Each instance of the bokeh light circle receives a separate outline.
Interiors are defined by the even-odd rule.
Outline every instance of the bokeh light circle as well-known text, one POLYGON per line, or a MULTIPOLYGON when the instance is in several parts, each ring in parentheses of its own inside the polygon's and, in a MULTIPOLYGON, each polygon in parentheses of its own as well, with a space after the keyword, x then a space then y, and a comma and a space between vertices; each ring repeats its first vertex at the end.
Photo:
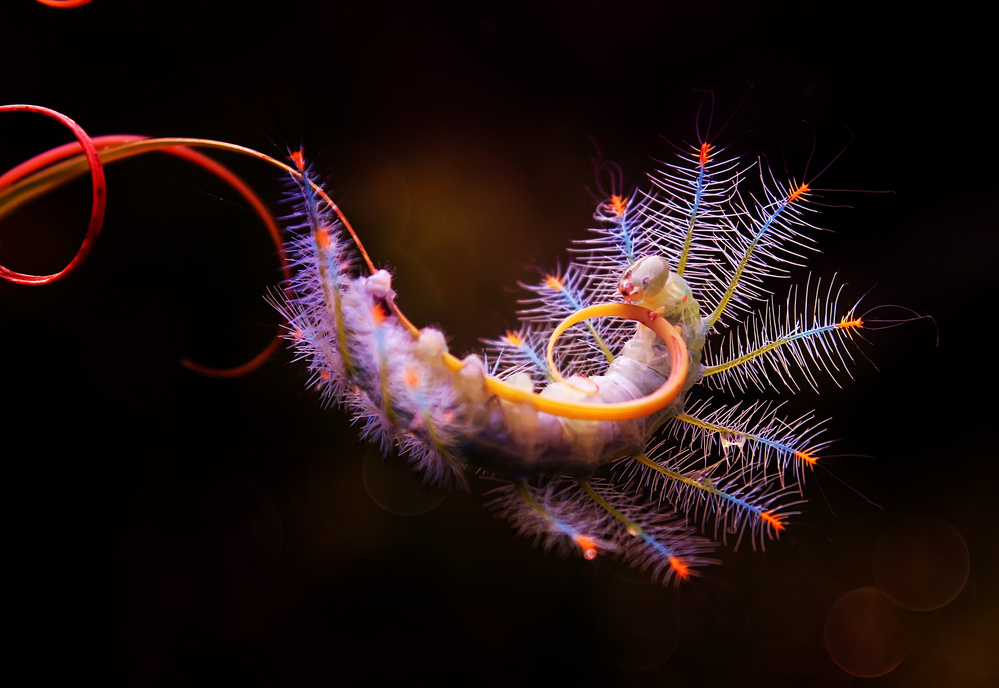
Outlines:
POLYGON ((603 618, 606 635, 602 643, 606 656, 619 666, 632 670, 647 670, 663 664, 677 648, 681 634, 680 620, 672 604, 669 592, 659 585, 633 585, 618 582, 607 591, 603 604, 603 618))
POLYGON ((928 516, 909 517, 894 525, 885 532, 876 544, 873 555, 873 570, 878 587, 887 594, 901 607, 915 611, 928 611, 940 608, 955 598, 965 586, 970 568, 969 550, 961 534, 944 520, 928 516))
POLYGON ((403 460, 382 458, 376 449, 371 448, 366 453, 362 467, 364 485, 369 495, 376 504, 389 513, 405 516, 414 516, 428 512, 440 504, 446 496, 445 492, 428 488, 421 484, 421 480, 403 460))
POLYGON ((885 675, 895 669, 904 659, 908 651, 908 635, 898 616, 898 609, 884 592, 872 587, 866 587, 851 591, 839 599, 827 614, 824 631, 825 645, 831 659, 843 670, 855 676, 869 678, 885 675))

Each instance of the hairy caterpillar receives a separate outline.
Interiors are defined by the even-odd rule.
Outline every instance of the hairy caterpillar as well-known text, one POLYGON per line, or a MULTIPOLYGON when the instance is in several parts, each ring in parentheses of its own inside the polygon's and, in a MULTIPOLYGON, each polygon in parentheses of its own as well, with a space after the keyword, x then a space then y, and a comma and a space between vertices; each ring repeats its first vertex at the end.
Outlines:
MULTIPOLYGON (((275 302, 287 319, 289 335, 327 400, 344 405, 363 425, 362 434, 388 452, 402 452, 434 485, 465 484, 469 474, 479 470, 502 482, 490 502, 520 532, 540 538, 545 547, 575 551, 587 558, 609 553, 665 582, 686 578, 709 560, 716 539, 749 537, 755 546, 782 532, 800 502, 804 477, 825 445, 811 415, 788 421, 768 405, 713 402, 702 389, 743 392, 749 387, 816 385, 815 370, 841 371, 850 360, 844 347, 864 324, 852 308, 839 310, 839 288, 831 285, 792 290, 784 307, 770 301, 762 315, 745 323, 720 346, 705 347, 706 338, 731 317, 768 298, 763 279, 783 274, 812 244, 806 233, 810 183, 780 184, 760 167, 725 158, 704 140, 652 179, 651 191, 612 195, 597 206, 595 236, 579 243, 570 266, 533 287, 519 329, 489 342, 484 356, 452 357, 441 331, 413 326, 395 306, 390 274, 375 270, 340 211, 310 177, 300 154, 292 166, 229 144, 194 140, 103 140, 98 147, 76 128, 94 179, 95 214, 90 226, 99 228, 103 197, 97 157, 107 161, 148 150, 198 146, 237 150, 271 162, 291 174, 296 213, 289 245, 293 271, 275 302), (760 199, 741 191, 746 179, 760 172, 760 199)), ((29 164, 0 179, 0 212, 88 168, 75 148, 29 164)), ((44 282, 62 277, 86 255, 82 253, 59 275, 22 279, 4 267, 4 276, 13 281, 44 282)))

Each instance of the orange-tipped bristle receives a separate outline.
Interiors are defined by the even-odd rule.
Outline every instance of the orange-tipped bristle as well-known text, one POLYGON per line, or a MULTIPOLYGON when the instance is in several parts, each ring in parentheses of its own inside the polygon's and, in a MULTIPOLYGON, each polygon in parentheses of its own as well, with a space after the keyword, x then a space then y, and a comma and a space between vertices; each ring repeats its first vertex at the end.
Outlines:
POLYGON ((317 243, 323 251, 327 251, 332 247, 332 242, 330 235, 329 228, 324 226, 317 229, 315 233, 317 243))
POLYGON ((759 514, 761 520, 770 526, 776 531, 778 532, 782 531, 785 527, 783 523, 778 516, 769 511, 764 511, 759 514))
POLYGON ((573 539, 583 552, 583 555, 586 560, 592 560, 596 558, 598 554, 596 543, 593 539, 585 535, 577 535, 573 539))
POLYGON ((518 347, 522 346, 523 342, 519 335, 515 331, 508 330, 505 335, 502 339, 512 346, 518 347))
POLYGON ((705 142, 701 144, 699 152, 699 167, 705 167, 710 158, 710 154, 711 146, 709 143, 705 142))
POLYGON ((676 557, 669 557, 668 562, 680 580, 686 580, 690 574, 690 567, 680 559, 676 557))
POLYGON ((800 459, 809 465, 813 465, 817 462, 818 458, 806 451, 794 451, 794 456, 800 459))
POLYGON ((789 204, 795 202, 810 190, 809 184, 802 184, 792 188, 786 200, 789 204))
POLYGON ((419 382, 420 378, 417 370, 413 368, 408 368, 405 372, 405 378, 406 382, 410 387, 415 388, 419 386, 419 382))

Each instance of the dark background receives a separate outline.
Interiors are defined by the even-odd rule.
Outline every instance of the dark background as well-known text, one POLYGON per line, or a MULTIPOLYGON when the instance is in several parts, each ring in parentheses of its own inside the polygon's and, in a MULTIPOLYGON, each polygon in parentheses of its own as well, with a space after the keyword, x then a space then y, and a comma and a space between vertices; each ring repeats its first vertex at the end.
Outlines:
MULTIPOLYGON (((852 590, 876 584, 871 556, 885 532, 942 518, 961 534, 970 552, 970 575, 959 597, 935 612, 893 611, 909 643, 905 662, 872 685, 979 686, 997 676, 983 653, 998 644, 993 331, 995 231, 993 117, 983 97, 993 78, 976 18, 946 7, 924 14, 911 3, 552 2, 394 6, 377 2, 141 3, 97 0, 75 11, 11 1, 0 10, 0 102, 45 105, 70 115, 92 135, 117 133, 218 138, 280 155, 303 144, 377 261, 396 268, 399 302, 415 323, 440 323, 459 354, 514 323, 518 284, 566 259, 565 247, 591 224, 594 143, 636 183, 679 145, 695 143, 701 90, 713 90, 716 140, 750 160, 762 154, 779 175, 813 173, 838 158, 813 186, 823 188, 822 249, 810 267, 826 280, 836 272, 866 304, 899 304, 936 319, 869 334, 851 379, 794 396, 788 410, 816 408, 839 443, 814 480, 791 545, 721 553, 725 563, 677 591, 653 585, 604 559, 593 563, 542 555, 481 507, 483 483, 418 517, 390 514, 369 497, 361 471, 368 451, 338 410, 324 410, 286 350, 256 374, 232 381, 199 378, 179 366, 182 356, 218 366, 239 364, 267 344, 280 322, 260 296, 279 279, 273 251, 253 214, 217 180, 179 161, 154 155, 108 167, 108 218, 98 247, 81 270, 57 284, 37 288, 0 284, 7 601, 8 652, 44 682, 58 674, 124 685, 352 685, 362 683, 681 685, 843 685, 851 680, 827 656, 822 631, 833 602, 852 590)), ((0 263, 20 271, 56 272, 72 255, 85 227, 89 190, 81 181, 5 219, 0 229, 0 263)), ((59 125, 36 114, 0 117, 0 170, 70 139, 59 125)), ((269 202, 279 198, 280 180, 257 162, 227 159, 269 202)))

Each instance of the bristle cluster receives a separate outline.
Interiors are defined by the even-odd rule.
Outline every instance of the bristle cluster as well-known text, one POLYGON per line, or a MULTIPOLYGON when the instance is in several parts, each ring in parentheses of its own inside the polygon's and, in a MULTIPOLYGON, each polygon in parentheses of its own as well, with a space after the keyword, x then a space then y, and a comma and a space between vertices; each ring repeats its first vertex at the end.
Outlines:
MULTIPOLYGON (((799 378, 818 391, 817 369, 835 377, 847 370, 853 359, 847 347, 863 322, 840 307, 841 285, 793 287, 783 307, 774 306, 767 285, 769 278, 788 276, 790 267, 804 263, 804 253, 812 248, 808 184, 780 183, 760 165, 742 165, 705 142, 650 177, 651 189, 628 197, 614 196, 597 206, 595 236, 575 243, 571 265, 528 287, 517 357, 507 338, 488 342, 500 360, 512 363, 511 370, 529 370, 540 382, 547 373, 535 354, 554 326, 570 310, 619 299, 618 280, 624 270, 646 256, 663 255, 703 305, 703 333, 708 336, 734 313, 749 312, 756 301, 771 300, 761 316, 753 316, 726 335, 721 346, 708 343, 701 371, 710 387, 742 396, 750 387, 799 389, 799 378), (758 192, 746 192, 745 181, 760 179, 758 192)), ((508 491, 496 507, 523 533, 539 535, 548 547, 559 541, 564 551, 573 552, 571 532, 586 530, 594 540, 613 543, 609 553, 661 576, 681 578, 707 561, 700 556, 676 558, 682 565, 670 566, 671 553, 689 533, 675 527, 674 514, 719 540, 737 545, 748 539, 755 549, 785 532, 803 502, 804 480, 829 443, 821 439, 822 426, 810 413, 791 420, 780 415, 780 404, 738 401, 695 385, 684 407, 656 434, 646 438, 645 451, 620 458, 603 485, 635 509, 668 518, 659 530, 643 525, 642 533, 668 533, 669 537, 620 539, 607 534, 607 527, 619 527, 628 519, 590 494, 553 480, 534 499, 548 514, 508 491), (551 524, 573 523, 568 531, 551 524)), ((634 327, 615 322, 574 328, 558 367, 591 375, 606 370, 605 351, 617 356, 634 335, 634 327)))
POLYGON ((344 405, 361 425, 361 436, 378 444, 385 454, 396 450, 411 461, 429 484, 467 486, 463 463, 455 450, 466 431, 455 388, 445 381, 449 374, 444 368, 440 355, 448 348, 441 332, 427 328, 415 336, 389 312, 394 296, 389 273, 382 270, 368 276, 353 276, 354 261, 341 224, 330 206, 315 193, 312 181, 303 169, 303 178, 295 180, 290 196, 296 208, 288 223, 292 238, 288 245, 297 269, 294 279, 285 286, 278 306, 287 319, 289 336, 300 359, 308 360, 314 382, 328 401, 344 405))
POLYGON ((688 578, 696 569, 714 561, 706 556, 716 549, 712 541, 696 535, 681 515, 637 504, 632 498, 618 492, 613 485, 602 482, 591 483, 559 477, 540 481, 537 486, 521 482, 502 486, 490 492, 491 500, 488 505, 512 525, 516 532, 533 538, 540 548, 566 554, 577 554, 589 560, 606 554, 636 568, 648 571, 651 576, 665 583, 688 578))
POLYGON ((650 189, 623 196, 617 189, 597 206, 593 235, 573 245, 570 265, 547 273, 526 291, 519 327, 487 341, 485 354, 444 366, 447 348, 442 334, 433 330, 417 331, 397 313, 388 272, 352 276, 353 259, 336 216, 314 193, 307 175, 295 184, 296 220, 291 248, 299 272, 286 287, 282 309, 289 321, 289 334, 325 397, 347 406, 362 427, 361 434, 387 452, 402 451, 433 484, 463 483, 470 468, 504 484, 493 491, 490 505, 520 533, 534 538, 541 547, 589 559, 608 554, 665 582, 682 581, 710 562, 713 540, 762 548, 789 528, 802 503, 805 479, 827 445, 812 414, 786 420, 779 404, 730 400, 752 388, 800 390, 799 379, 818 389, 817 369, 837 378, 853 360, 846 348, 863 324, 852 309, 840 310, 841 286, 793 288, 783 306, 774 306, 766 280, 785 276, 813 247, 809 184, 778 181, 758 163, 746 166, 705 140, 651 177, 650 189), (587 319, 565 330, 559 323, 583 310, 625 298, 677 327, 689 358, 682 389, 669 406, 649 416, 630 420, 575 420, 543 412, 522 396, 541 390, 540 397, 586 403, 628 402, 653 393, 671 373, 674 354, 647 328, 619 318, 587 319), (763 299, 770 306, 704 349, 705 339, 763 299), (501 400, 484 383, 490 374, 518 394, 501 400), (546 359, 546 346, 556 329, 561 335, 552 359, 546 359), (744 181, 759 178, 758 191, 745 191, 744 181))
POLYGON ((651 449, 648 456, 623 459, 616 465, 619 479, 628 483, 637 491, 645 491, 658 497, 658 503, 674 509, 714 538, 738 548, 747 535, 753 548, 765 549, 766 541, 778 535, 784 530, 787 520, 798 513, 796 509, 802 502, 798 484, 783 484, 780 476, 768 475, 749 466, 734 466, 723 458, 706 464, 704 452, 693 450, 676 451, 672 444, 664 442, 651 449))
POLYGON ((819 383, 815 374, 817 369, 824 370, 838 385, 837 376, 849 373, 852 356, 844 344, 853 338, 857 329, 862 328, 863 322, 854 315, 856 304, 844 314, 839 303, 843 288, 832 280, 825 290, 819 280, 813 288, 809 280, 803 289, 793 285, 783 307, 776 305, 772 299, 761 314, 749 317, 739 330, 731 332, 718 348, 717 362, 705 368, 705 381, 709 386, 727 390, 733 394, 743 393, 752 386, 762 391, 787 389, 791 393, 800 391, 799 379, 803 379, 817 393, 819 383))

